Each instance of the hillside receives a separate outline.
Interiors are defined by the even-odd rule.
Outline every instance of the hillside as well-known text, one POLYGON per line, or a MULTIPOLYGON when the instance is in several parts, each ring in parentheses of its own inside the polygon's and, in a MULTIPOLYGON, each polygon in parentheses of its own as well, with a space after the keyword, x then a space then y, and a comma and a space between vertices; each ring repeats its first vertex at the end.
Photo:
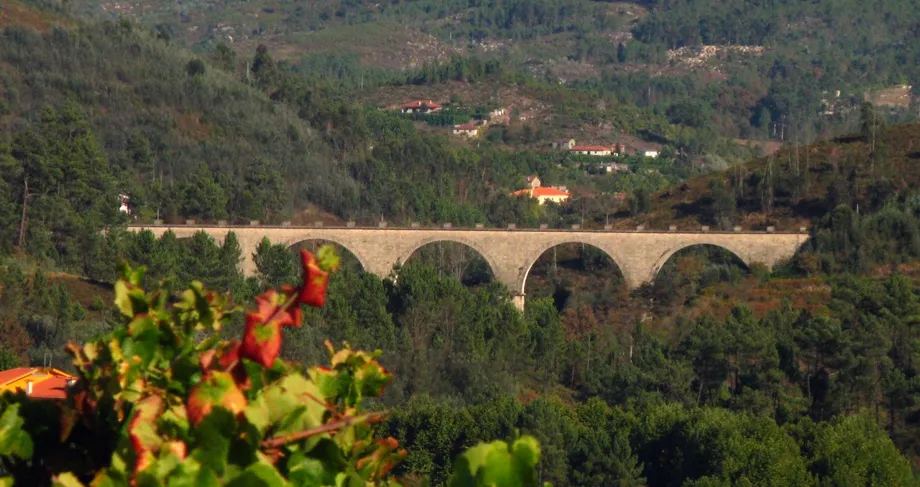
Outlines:
MULTIPOLYGON (((104 18, 130 17, 158 29, 195 50, 212 51, 222 44, 246 54, 262 43, 294 65, 315 54, 355 55, 366 66, 390 69, 416 67, 457 54, 498 59, 517 69, 569 85, 579 85, 667 115, 674 120, 699 120, 698 124, 715 126, 721 135, 747 139, 783 139, 786 130, 793 130, 807 142, 853 128, 848 116, 865 96, 874 99, 894 87, 916 85, 920 73, 910 60, 916 58, 918 12, 906 0, 880 0, 876 2, 821 0, 804 4, 790 0, 759 4, 740 0, 707 0, 690 2, 565 0, 445 1, 382 2, 337 0, 288 3, 263 0, 244 2, 193 1, 175 7, 147 0, 73 0, 71 10, 104 18)), ((913 95, 888 105, 893 119, 904 120, 913 117, 913 95)))
POLYGON ((12 139, 42 123, 43 110, 69 104, 88 120, 112 170, 118 174, 118 190, 131 195, 144 217, 179 215, 188 218, 202 218, 183 197, 184 187, 190 184, 213 184, 226 194, 245 186, 248 171, 267 171, 291 182, 283 193, 292 195, 287 201, 257 204, 271 210, 222 209, 223 217, 262 218, 315 203, 325 208, 341 208, 341 198, 356 190, 352 179, 333 163, 332 155, 294 111, 272 102, 264 93, 250 89, 231 75, 197 61, 194 55, 131 23, 80 23, 66 18, 56 21, 54 12, 14 4, 6 9, 3 17, 8 24, 0 33, 0 137, 12 139), (291 176, 307 173, 323 174, 325 178, 293 183, 291 176), (54 22, 71 27, 50 29, 54 22), (51 19, 35 23, 29 19, 51 19))
POLYGON ((615 224, 622 229, 642 222, 653 228, 666 228, 670 223, 682 228, 697 228, 702 224, 724 229, 737 225, 752 229, 762 229, 770 225, 783 230, 794 230, 802 226, 809 226, 841 204, 867 213, 877 210, 896 197, 906 198, 920 188, 920 123, 879 127, 874 142, 871 135, 856 134, 799 147, 788 147, 771 156, 758 159, 728 170, 694 178, 650 197, 648 211, 641 216, 619 220, 615 224))

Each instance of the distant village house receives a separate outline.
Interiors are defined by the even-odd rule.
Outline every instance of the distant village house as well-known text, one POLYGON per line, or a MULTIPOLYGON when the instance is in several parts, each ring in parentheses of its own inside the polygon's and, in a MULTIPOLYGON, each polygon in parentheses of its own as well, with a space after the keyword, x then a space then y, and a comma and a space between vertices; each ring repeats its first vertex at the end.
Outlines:
POLYGON ((431 113, 440 111, 442 107, 438 104, 430 100, 417 100, 402 105, 401 109, 402 113, 431 113))
POLYGON ((652 158, 656 158, 660 155, 659 151, 651 150, 646 150, 641 153, 644 157, 652 158))
POLYGON ((475 138, 479 136, 479 130, 481 126, 473 124, 465 124, 463 125, 458 125, 454 126, 452 131, 453 135, 461 136, 465 136, 469 138, 475 138))
POLYGON ((609 146, 593 145, 584 145, 580 146, 576 145, 569 150, 575 154, 593 156, 611 156, 613 153, 613 148, 609 146))
POLYGON ((552 148, 557 149, 570 150, 575 147, 576 143, 575 139, 557 139, 552 142, 552 148))
POLYGON ((120 202, 119 211, 131 215, 132 211, 129 205, 130 200, 130 196, 123 194, 119 194, 119 200, 120 202))
POLYGON ((538 199, 538 204, 543 205, 549 202, 560 204, 568 200, 571 196, 565 188, 542 187, 539 177, 535 176, 528 176, 526 180, 529 187, 518 191, 512 192, 510 196, 520 196, 525 195, 538 199))
POLYGON ((623 163, 610 163, 602 165, 606 173, 615 173, 628 171, 629 169, 628 165, 623 163))

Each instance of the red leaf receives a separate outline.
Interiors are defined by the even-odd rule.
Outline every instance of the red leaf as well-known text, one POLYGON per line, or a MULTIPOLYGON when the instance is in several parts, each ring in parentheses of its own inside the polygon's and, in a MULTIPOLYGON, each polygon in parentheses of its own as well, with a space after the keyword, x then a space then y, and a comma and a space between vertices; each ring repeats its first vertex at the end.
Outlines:
POLYGON ((300 303, 296 303, 292 311, 293 326, 298 328, 302 326, 302 310, 300 306, 300 303))
POLYGON ((303 271, 303 281, 298 298, 298 302, 304 304, 315 307, 322 307, 325 302, 327 286, 328 286, 329 273, 320 268, 315 256, 309 252, 302 249, 301 256, 303 271))
POLYGON ((281 326, 286 326, 294 324, 294 320, 288 311, 282 308, 286 299, 284 295, 280 295, 273 290, 269 290, 256 298, 258 309, 254 312, 249 314, 256 316, 261 322, 266 323, 270 321, 276 322, 281 326))
POLYGON ((210 413, 215 406, 222 407, 235 415, 239 414, 245 409, 247 402, 245 397, 234 381, 230 374, 223 372, 211 372, 198 384, 194 387, 188 398, 187 413, 189 421, 196 426, 210 413))
MULTIPOLYGON (((246 322, 243 339, 239 352, 240 356, 261 364, 265 367, 271 367, 280 352, 282 340, 281 325, 276 319, 269 323, 264 323, 257 314, 249 313, 246 316, 246 322)), ((289 320, 290 315, 285 312, 289 320)))
POLYGON ((183 460, 187 457, 187 446, 184 442, 180 441, 172 441, 167 443, 167 447, 170 452, 174 454, 178 457, 183 460))
POLYGON ((238 386, 245 390, 249 388, 251 384, 239 356, 240 343, 235 340, 219 345, 222 348, 207 350, 200 355, 199 360, 202 369, 206 374, 210 369, 219 370, 225 372, 230 372, 238 386))
POLYGON ((142 470, 148 466, 153 459, 152 450, 159 448, 162 440, 157 433, 155 422, 157 418, 161 413, 164 407, 164 402, 162 396, 152 395, 138 401, 134 409, 134 415, 128 426, 129 437, 133 449, 136 455, 135 472, 142 470))
POLYGON ((218 361, 219 366, 225 370, 232 365, 239 362, 239 353, 240 345, 238 341, 234 340, 226 345, 218 361))

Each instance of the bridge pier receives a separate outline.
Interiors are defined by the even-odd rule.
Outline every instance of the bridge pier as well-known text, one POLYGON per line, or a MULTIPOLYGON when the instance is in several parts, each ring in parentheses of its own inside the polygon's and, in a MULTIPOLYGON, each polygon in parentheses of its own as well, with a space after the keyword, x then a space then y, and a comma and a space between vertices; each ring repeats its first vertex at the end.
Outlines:
POLYGON ((514 305, 519 311, 523 312, 525 304, 525 294, 520 294, 518 295, 513 295, 512 301, 514 305))

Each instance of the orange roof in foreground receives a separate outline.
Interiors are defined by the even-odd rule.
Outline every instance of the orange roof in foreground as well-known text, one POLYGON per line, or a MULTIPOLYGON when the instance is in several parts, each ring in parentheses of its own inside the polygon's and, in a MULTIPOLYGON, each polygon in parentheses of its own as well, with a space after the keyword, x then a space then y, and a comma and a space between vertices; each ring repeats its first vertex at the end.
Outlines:
POLYGON ((9 391, 14 392, 27 390, 27 383, 32 382, 32 390, 28 397, 39 399, 66 399, 68 381, 77 378, 58 369, 34 367, 21 367, 0 372, 0 393, 9 391))

